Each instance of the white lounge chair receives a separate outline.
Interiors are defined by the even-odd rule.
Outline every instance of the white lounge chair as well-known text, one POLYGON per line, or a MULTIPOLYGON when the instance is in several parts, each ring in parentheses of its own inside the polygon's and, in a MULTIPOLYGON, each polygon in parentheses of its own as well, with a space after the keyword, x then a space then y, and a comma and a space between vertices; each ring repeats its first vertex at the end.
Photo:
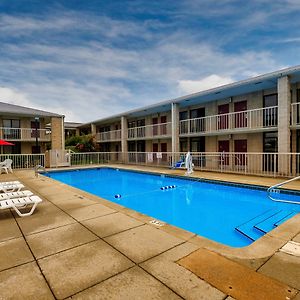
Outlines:
POLYGON ((12 192, 4 193, 0 193, 0 201, 5 200, 11 199, 14 198, 28 197, 33 195, 33 193, 31 191, 27 190, 23 191, 12 192))
POLYGON ((0 182, 0 185, 10 185, 17 184, 21 184, 21 182, 19 181, 9 181, 3 182, 4 181, 0 182))
POLYGON ((16 198, 4 200, 0 201, 0 209, 8 209, 13 208, 20 217, 29 216, 32 214, 36 207, 38 203, 42 202, 42 199, 39 197, 35 195, 32 196, 16 198), (20 210, 25 208, 29 205, 32 205, 32 207, 30 211, 26 213, 21 213, 20 210))
POLYGON ((15 192, 19 192, 23 187, 24 189, 24 185, 20 183, 12 184, 1 184, 0 182, 0 193, 4 193, 15 192))
POLYGON ((12 168, 11 166, 13 161, 10 159, 5 159, 4 161, 0 163, 0 172, 1 174, 3 170, 4 171, 8 174, 9 172, 12 173, 13 173, 12 168))

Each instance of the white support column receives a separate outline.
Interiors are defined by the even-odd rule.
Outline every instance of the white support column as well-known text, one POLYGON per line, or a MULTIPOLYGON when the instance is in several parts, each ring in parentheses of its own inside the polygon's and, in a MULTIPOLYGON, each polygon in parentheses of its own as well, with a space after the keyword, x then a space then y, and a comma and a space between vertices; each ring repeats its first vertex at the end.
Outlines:
POLYGON ((124 116, 122 116, 121 119, 121 144, 122 158, 123 163, 126 163, 127 161, 128 145, 127 141, 128 133, 127 118, 124 116))
POLYGON ((172 163, 173 163, 180 157, 176 158, 175 153, 178 153, 180 149, 179 148, 180 143, 179 142, 179 105, 176 103, 172 103, 172 109, 171 113, 172 121, 172 163))
POLYGON ((288 76, 278 78, 277 84, 278 94, 278 151, 279 155, 278 166, 278 171, 283 175, 288 175, 290 165, 289 161, 290 161, 287 157, 283 157, 280 153, 290 153, 290 118, 291 96, 291 91, 290 82, 288 76))
POLYGON ((91 126, 91 133, 92 135, 96 135, 96 125, 92 123, 91 126))

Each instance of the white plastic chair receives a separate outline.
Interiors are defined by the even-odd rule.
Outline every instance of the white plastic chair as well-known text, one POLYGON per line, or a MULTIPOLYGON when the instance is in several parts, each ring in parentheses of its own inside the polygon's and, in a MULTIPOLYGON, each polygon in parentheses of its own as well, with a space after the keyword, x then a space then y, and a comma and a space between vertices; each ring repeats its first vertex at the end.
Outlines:
POLYGON ((5 171, 7 175, 10 171, 10 173, 13 173, 12 169, 11 165, 12 167, 12 160, 10 159, 5 159, 4 161, 0 163, 0 173, 2 173, 2 171, 5 171))
POLYGON ((0 209, 8 209, 13 208, 20 217, 29 216, 33 213, 38 203, 42 202, 41 198, 35 195, 31 196, 25 197, 6 199, 8 200, 1 200, 0 203, 0 209), (25 208, 29 205, 33 205, 30 211, 26 213, 23 213, 19 210, 25 208))

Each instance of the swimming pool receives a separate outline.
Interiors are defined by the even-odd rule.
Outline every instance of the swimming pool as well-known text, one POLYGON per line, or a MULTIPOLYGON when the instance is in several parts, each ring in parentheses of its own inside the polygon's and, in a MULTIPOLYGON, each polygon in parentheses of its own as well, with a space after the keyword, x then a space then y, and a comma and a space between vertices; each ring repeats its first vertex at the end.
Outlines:
MULTIPOLYGON (((198 181, 162 175, 151 174, 108 168, 99 168, 97 169, 90 169, 66 171, 57 171, 46 173, 45 175, 57 180, 150 216, 173 225, 221 243, 234 247, 242 247, 250 244, 300 211, 300 205, 275 202, 269 199, 265 190, 246 187, 235 186, 214 182, 198 181)), ((296 194, 280 193, 280 197, 289 200, 300 201, 300 196, 296 194)))

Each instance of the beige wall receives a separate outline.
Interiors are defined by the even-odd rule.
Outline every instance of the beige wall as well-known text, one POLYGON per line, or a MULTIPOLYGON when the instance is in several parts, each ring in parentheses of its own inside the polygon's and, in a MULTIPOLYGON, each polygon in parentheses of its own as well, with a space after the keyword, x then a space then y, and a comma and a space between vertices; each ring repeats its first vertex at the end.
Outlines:
POLYGON ((54 149, 57 150, 64 149, 65 145, 64 144, 64 118, 62 117, 52 117, 51 120, 51 149, 54 150, 54 149))
POLYGON ((158 148, 160 152, 161 150, 161 144, 163 143, 167 143, 167 152, 171 152, 172 150, 172 144, 171 139, 157 139, 153 140, 146 140, 146 152, 152 152, 153 150, 153 144, 158 144, 158 148))
POLYGON ((28 143, 25 142, 21 143, 21 153, 24 154, 31 154, 32 152, 32 148, 33 144, 32 143, 28 143))

